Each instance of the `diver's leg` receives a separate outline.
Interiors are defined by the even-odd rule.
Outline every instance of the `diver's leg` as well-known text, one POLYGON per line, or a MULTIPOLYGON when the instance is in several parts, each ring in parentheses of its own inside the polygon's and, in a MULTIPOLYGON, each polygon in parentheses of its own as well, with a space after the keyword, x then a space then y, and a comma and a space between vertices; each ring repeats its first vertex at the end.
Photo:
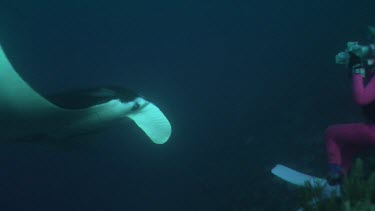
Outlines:
POLYGON ((350 168, 352 162, 355 158, 356 156, 362 152, 365 147, 366 146, 361 145, 357 145, 350 144, 343 146, 341 151, 342 155, 342 166, 345 172, 348 172, 350 168))
POLYGON ((361 123, 355 124, 342 124, 330 126, 326 131, 325 135, 326 147, 328 158, 329 167, 330 169, 329 176, 335 177, 339 180, 343 171, 347 172, 349 170, 352 159, 361 151, 363 147, 371 145, 375 145, 375 126, 367 124, 361 123))
POLYGON ((339 165, 343 165, 348 160, 347 157, 352 157, 356 155, 360 151, 361 147, 371 145, 375 146, 375 125, 371 125, 362 123, 356 123, 352 124, 340 124, 331 126, 326 130, 325 137, 328 160, 329 163, 339 165))
POLYGON ((330 126, 330 127, 326 129, 325 135, 325 139, 326 151, 328 158, 328 163, 342 166, 342 162, 341 149, 340 144, 343 144, 338 141, 337 136, 341 130, 340 126, 338 125, 333 125, 335 126, 330 126))

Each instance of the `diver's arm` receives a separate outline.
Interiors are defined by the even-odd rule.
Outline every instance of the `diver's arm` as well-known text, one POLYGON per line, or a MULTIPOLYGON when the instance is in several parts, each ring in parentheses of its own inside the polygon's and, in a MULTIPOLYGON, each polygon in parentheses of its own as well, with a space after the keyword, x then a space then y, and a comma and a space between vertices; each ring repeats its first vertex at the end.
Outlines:
POLYGON ((349 52, 349 58, 348 67, 351 72, 352 76, 353 84, 353 96, 354 102, 361 106, 364 106, 374 101, 375 99, 375 78, 373 77, 371 78, 369 83, 365 86, 364 82, 364 78, 366 74, 365 68, 364 66, 361 58, 352 52, 349 52))
POLYGON ((374 101, 375 99, 375 77, 373 77, 367 85, 366 87, 364 84, 363 78, 361 74, 356 74, 354 73, 352 78, 353 82, 353 96, 355 103, 362 106, 366 105, 374 101))

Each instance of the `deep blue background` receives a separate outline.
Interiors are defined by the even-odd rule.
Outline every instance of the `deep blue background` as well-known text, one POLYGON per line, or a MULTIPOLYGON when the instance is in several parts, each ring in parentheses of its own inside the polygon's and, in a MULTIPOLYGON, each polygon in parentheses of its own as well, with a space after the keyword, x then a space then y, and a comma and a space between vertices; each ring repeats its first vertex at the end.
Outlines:
POLYGON ((324 176, 325 162, 323 136, 324 130, 329 124, 360 120, 359 112, 350 100, 350 82, 344 68, 334 64, 334 55, 345 47, 346 41, 366 41, 366 26, 375 23, 375 5, 371 0, 357 1, 244 1, 240 0, 228 1, 119 1, 111 0, 103 1, 81 0, 52 1, 0 0, 0 42, 17 70, 30 85, 43 94, 47 94, 69 89, 105 84, 117 84, 136 90, 159 106, 171 121, 173 128, 172 139, 165 145, 153 145, 133 124, 126 128, 119 127, 96 136, 86 137, 92 144, 69 149, 46 149, 31 145, 3 145, 0 149, 0 210, 206 210, 291 210, 297 206, 296 189, 274 178, 269 172, 273 165, 280 162, 315 175, 324 176))

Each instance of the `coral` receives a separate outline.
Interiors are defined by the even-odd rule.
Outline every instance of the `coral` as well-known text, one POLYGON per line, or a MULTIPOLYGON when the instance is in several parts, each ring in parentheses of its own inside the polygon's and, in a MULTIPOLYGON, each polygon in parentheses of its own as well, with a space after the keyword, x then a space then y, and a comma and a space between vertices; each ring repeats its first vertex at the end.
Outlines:
POLYGON ((311 183, 307 183, 301 190, 300 195, 300 204, 304 211, 375 211, 375 205, 373 204, 375 201, 375 171, 368 176, 364 173, 363 162, 361 159, 357 159, 350 172, 348 176, 346 176, 343 183, 341 187, 341 197, 337 197, 336 195, 326 196, 323 194, 324 186, 320 184, 311 185, 311 183))

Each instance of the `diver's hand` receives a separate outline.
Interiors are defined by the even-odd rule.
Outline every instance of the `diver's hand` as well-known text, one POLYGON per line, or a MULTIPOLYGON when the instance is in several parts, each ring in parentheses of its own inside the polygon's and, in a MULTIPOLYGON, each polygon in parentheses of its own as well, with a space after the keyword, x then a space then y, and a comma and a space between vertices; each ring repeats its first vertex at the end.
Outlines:
POLYGON ((354 53, 352 52, 348 52, 349 55, 348 68, 353 69, 353 68, 357 68, 361 66, 362 68, 362 63, 361 58, 354 53))
POLYGON ((365 71, 366 73, 364 66, 360 57, 355 54, 351 52, 349 52, 350 57, 349 60, 348 66, 350 69, 350 75, 358 74, 361 75, 364 79, 365 75, 365 71))
POLYGON ((347 66, 349 70, 348 73, 348 77, 351 78, 354 74, 358 74, 362 75, 363 79, 365 76, 365 70, 363 66, 361 58, 352 52, 348 52, 349 57, 348 60, 347 66))

